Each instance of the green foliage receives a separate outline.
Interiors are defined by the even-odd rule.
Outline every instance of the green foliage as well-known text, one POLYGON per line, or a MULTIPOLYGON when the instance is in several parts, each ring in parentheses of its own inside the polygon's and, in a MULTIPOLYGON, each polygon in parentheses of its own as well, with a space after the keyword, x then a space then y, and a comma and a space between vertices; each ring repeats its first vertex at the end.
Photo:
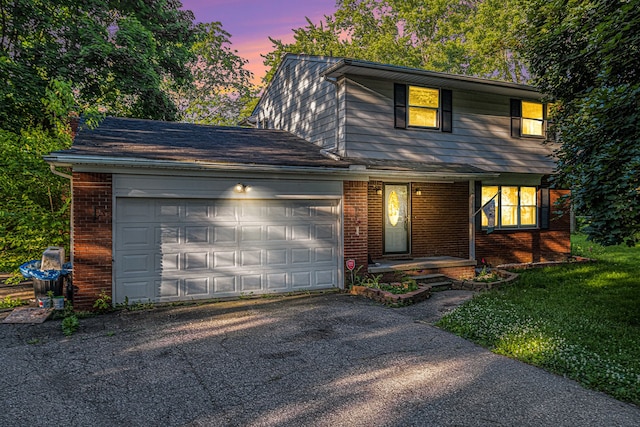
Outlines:
POLYGON ((9 296, 7 296, 0 300, 0 309, 14 308, 17 307, 28 304, 28 302, 24 301, 23 301, 19 298, 12 298, 9 296))
POLYGON ((247 106, 254 102, 255 89, 249 84, 250 74, 242 68, 245 63, 228 48, 228 36, 217 23, 195 27, 193 13, 182 9, 178 0, 161 0, 128 2, 105 0, 85 2, 74 0, 24 0, 17 2, 0 2, 0 106, 0 271, 14 271, 22 263, 39 257, 47 246, 65 246, 69 251, 70 185, 68 180, 52 174, 43 157, 51 152, 70 148, 71 141, 70 119, 82 117, 81 126, 95 126, 104 114, 129 117, 170 120, 181 118, 211 124, 236 124, 241 114, 247 114, 247 106), (183 101, 175 93, 187 94, 187 107, 179 110, 176 104, 183 101), (201 61, 205 68, 195 68, 201 61), (199 85, 191 85, 195 77, 199 85))
POLYGON ((63 318, 61 325, 62 331, 65 336, 70 336, 78 330, 79 326, 79 318, 75 315, 71 315, 63 318))
POLYGON ((637 106, 640 99, 640 73, 637 65, 640 61, 640 1, 628 1, 544 1, 531 1, 526 54, 530 61, 536 84, 556 102, 552 132, 561 136, 561 145, 557 150, 559 175, 556 181, 557 185, 572 189, 571 201, 577 213, 589 217, 589 224, 583 229, 593 241, 606 245, 615 245, 625 242, 631 246, 637 243, 640 220, 640 111, 637 106))
POLYGON ((106 293, 106 291, 102 290, 93 305, 93 308, 97 309, 98 312, 103 313, 110 312, 113 308, 111 303, 112 297, 106 293))
POLYGON ((516 284, 498 291, 483 293, 442 319, 439 326, 490 348, 495 352, 533 364, 574 379, 590 388, 603 391, 621 400, 640 403, 640 362, 637 352, 640 347, 640 315, 637 308, 640 304, 640 279, 637 274, 637 261, 640 249, 623 246, 596 247, 587 241, 585 236, 579 235, 572 238, 573 247, 579 250, 575 255, 589 255, 598 259, 597 263, 575 264, 522 271, 516 284))
POLYGON ((0 130, 0 271, 12 271, 20 264, 30 260, 40 258, 44 249, 49 246, 65 246, 69 251, 69 181, 53 175, 42 156, 56 150, 68 147, 70 142, 68 135, 55 135, 41 129, 32 129, 16 134, 11 132, 0 130))
POLYGON ((105 0, 86 2, 70 0, 25 0, 16 2, 0 2, 0 70, 4 79, 0 88, 0 121, 3 129, 18 133, 22 129, 39 125, 50 126, 42 104, 33 101, 42 99, 51 80, 57 79, 73 82, 73 88, 82 104, 102 106, 106 114, 161 119, 175 118, 176 107, 159 87, 164 78, 169 78, 179 85, 190 83, 190 73, 185 65, 193 58, 189 49, 195 32, 192 12, 180 10, 181 2, 173 0, 158 0, 142 2, 128 2, 105 0))
POLYGON ((521 42, 521 28, 525 18, 522 0, 488 0, 480 2, 462 2, 454 0, 342 0, 337 2, 337 11, 316 25, 307 18, 308 25, 294 30, 294 43, 286 44, 279 40, 271 39, 275 49, 265 56, 265 65, 271 67, 265 79, 269 81, 286 52, 346 57, 452 73, 512 81, 521 83, 527 80, 525 64, 519 53, 521 42))
POLYGON ((223 30, 222 25, 218 22, 198 25, 196 39, 191 48, 191 52, 196 59, 188 64, 194 80, 193 84, 176 88, 168 87, 174 101, 178 107, 180 119, 187 122, 211 125, 234 126, 238 124, 240 120, 249 116, 257 101, 257 89, 252 82, 253 74, 244 68, 247 61, 237 56, 237 52, 231 49, 229 38, 230 34, 223 30))

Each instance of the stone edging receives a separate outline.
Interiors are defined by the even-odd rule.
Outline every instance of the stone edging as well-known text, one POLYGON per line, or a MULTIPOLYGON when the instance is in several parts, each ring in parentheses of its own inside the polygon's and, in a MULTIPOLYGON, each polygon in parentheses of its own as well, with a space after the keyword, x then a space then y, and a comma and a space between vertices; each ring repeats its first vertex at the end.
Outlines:
POLYGON ((403 294, 394 294, 390 292, 379 289, 358 285, 351 286, 349 293, 352 295, 359 295, 392 306, 401 306, 418 303, 429 298, 431 294, 431 286, 424 284, 418 284, 419 289, 403 294))
POLYGON ((490 282, 485 282, 470 280, 464 280, 454 283, 453 289, 460 289, 477 291, 488 290, 501 287, 501 286, 512 283, 514 281, 519 277, 519 274, 499 269, 492 269, 489 271, 497 273, 502 278, 496 281, 490 282))

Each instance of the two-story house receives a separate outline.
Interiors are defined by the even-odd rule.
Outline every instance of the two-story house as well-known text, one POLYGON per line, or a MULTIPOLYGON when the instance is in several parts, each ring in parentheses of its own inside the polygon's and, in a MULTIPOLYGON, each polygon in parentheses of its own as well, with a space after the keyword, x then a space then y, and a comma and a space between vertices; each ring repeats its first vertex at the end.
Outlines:
POLYGON ((534 87, 352 60, 287 54, 254 111, 255 129, 216 127, 143 120, 108 118, 97 128, 80 130, 71 149, 52 153, 45 158, 53 166, 71 167, 73 196, 72 253, 75 306, 90 307, 101 291, 113 296, 114 303, 142 301, 162 302, 344 287, 349 276, 346 264, 362 273, 417 269, 443 273, 455 278, 470 278, 479 260, 494 264, 565 259, 570 249, 568 215, 561 216, 554 204, 566 191, 549 189, 548 178, 555 170, 551 146, 545 145, 546 109, 534 87))
POLYGON ((404 259, 406 264, 433 265, 440 256, 444 267, 448 258, 497 264, 564 259, 570 251, 569 218, 555 206, 559 198, 568 192, 549 188, 548 177, 554 173, 553 144, 546 142, 547 106, 541 100, 543 96, 530 86, 347 59, 287 55, 256 108, 254 118, 259 127, 287 130, 366 170, 362 180, 345 181, 345 243, 353 238, 353 224, 359 225, 360 243, 352 246, 345 244, 345 257, 355 258, 359 264, 366 264, 368 259, 383 265, 394 259, 404 259), (351 200, 366 200, 366 208, 348 205, 351 200), (488 211, 480 209, 491 200, 488 211))

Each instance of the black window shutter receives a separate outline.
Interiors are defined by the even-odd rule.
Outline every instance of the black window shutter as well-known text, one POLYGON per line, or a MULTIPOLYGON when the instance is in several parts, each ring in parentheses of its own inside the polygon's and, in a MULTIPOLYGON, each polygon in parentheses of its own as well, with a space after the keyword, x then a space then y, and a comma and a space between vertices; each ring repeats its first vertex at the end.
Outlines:
POLYGON ((452 132, 452 90, 441 89, 441 132, 452 132))
POLYGON ((475 221, 476 231, 481 232, 482 230, 482 213, 478 211, 482 208, 482 181, 475 181, 475 207, 474 212, 477 212, 474 219, 475 221))
POLYGON ((540 188, 540 202, 539 217, 540 229, 549 229, 550 217, 550 199, 549 188, 540 188))
POLYGON ((511 137, 521 137, 521 100, 517 99, 511 99, 510 102, 511 127, 511 137))
POLYGON ((402 84, 394 84, 394 124, 395 128, 407 128, 406 110, 407 112, 407 89, 406 85, 402 84))

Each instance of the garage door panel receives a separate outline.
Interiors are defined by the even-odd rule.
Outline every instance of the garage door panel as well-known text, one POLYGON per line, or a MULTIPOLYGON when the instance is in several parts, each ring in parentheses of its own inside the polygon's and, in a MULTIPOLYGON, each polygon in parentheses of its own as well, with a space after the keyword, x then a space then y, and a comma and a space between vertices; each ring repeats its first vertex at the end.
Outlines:
POLYGON ((291 240, 297 241, 302 240, 311 240, 311 225, 305 224, 303 225, 296 225, 292 226, 291 231, 292 231, 291 240))
POLYGON ((150 261, 151 256, 148 254, 129 254, 122 258, 122 270, 124 274, 130 275, 134 275, 138 273, 145 274, 151 270, 150 261))
POLYGON ((154 241, 152 237, 154 230, 152 227, 148 226, 128 226, 123 228, 122 239, 119 240, 119 245, 118 249, 127 250, 136 250, 152 248, 154 241))
POLYGON ((234 225, 227 225, 223 226, 213 226, 213 244, 230 243, 236 243, 237 241, 236 235, 237 231, 237 227, 234 225))
POLYGON ((214 286, 214 293, 225 294, 233 294, 237 292, 236 285, 236 276, 228 275, 230 276, 221 276, 213 278, 214 286))
POLYGON ((158 273, 165 272, 174 272, 180 270, 180 253, 163 253, 161 254, 155 254, 155 265, 154 272, 158 273))
POLYGON ((236 257, 237 253, 234 249, 230 251, 217 251, 213 252, 213 268, 236 267, 236 257))
POLYGON ((178 297, 180 294, 180 279, 163 279, 161 280, 156 280, 155 285, 157 289, 157 295, 160 297, 178 297))
POLYGON ((302 201, 264 200, 207 200, 141 199, 119 198, 116 202, 116 254, 115 271, 116 283, 115 302, 122 302, 124 298, 156 301, 237 296, 247 293, 284 292, 293 290, 329 288, 337 286, 339 246, 338 237, 339 213, 337 200, 302 201))
POLYGON ((291 250, 291 265, 305 264, 310 262, 311 258, 311 248, 295 248, 291 250))
POLYGON ((131 301, 149 299, 151 294, 153 296, 153 286, 151 280, 123 280, 118 284, 122 290, 123 295, 122 299, 116 302, 124 302, 124 296, 126 296, 130 302, 131 301))
POLYGON ((308 289, 312 287, 311 283, 311 272, 305 271, 299 272, 291 272, 291 282, 293 288, 302 289, 308 289))
POLYGON ((262 290, 262 274, 250 274, 248 275, 240 275, 240 279, 241 289, 242 292, 253 292, 262 290))
POLYGON ((168 244, 179 244, 180 242, 181 230, 179 226, 168 226, 164 226, 155 228, 155 243, 161 247, 168 244))
POLYGON ((241 261, 240 265, 243 267, 260 267, 262 263, 262 251, 258 250, 240 250, 240 257, 241 261))
POLYGON ((184 258, 184 271, 196 270, 209 269, 209 252, 187 252, 183 254, 184 258))
POLYGON ((286 266, 288 257, 287 256, 287 249, 267 249, 266 252, 266 266, 286 266))
POLYGON ((315 282, 318 287, 329 287, 336 283, 336 273, 334 269, 327 269, 325 270, 319 270, 315 272, 315 282))
POLYGON ((314 261, 317 263, 327 262, 330 263, 336 256, 335 252, 335 248, 331 247, 319 248, 314 248, 314 261))
POLYGON ((266 274, 266 286, 267 290, 272 291, 276 291, 280 290, 285 291, 287 290, 287 282, 288 284, 287 278, 288 274, 285 272, 274 273, 266 274))
POLYGON ((206 201, 196 201, 190 200, 185 203, 185 216, 188 221, 200 221, 210 217, 210 204, 206 201))
POLYGON ((262 231, 263 227, 260 225, 250 225, 246 226, 241 226, 241 242, 253 242, 262 240, 262 231))
POLYGON ((163 201, 162 203, 155 203, 155 218, 162 221, 175 221, 179 220, 180 216, 180 207, 181 203, 179 201, 173 202, 167 202, 163 201))
POLYGON ((266 240, 270 242, 279 242, 286 241, 287 237, 286 229, 287 230, 286 225, 268 225, 266 228, 266 240))
POLYGON ((207 226, 186 226, 184 229, 185 243, 210 243, 210 228, 207 226))
POLYGON ((333 241, 336 239, 335 226, 334 224, 319 224, 314 226, 314 232, 315 240, 326 240, 333 241))
POLYGON ((189 278, 184 280, 185 296, 208 296, 210 293, 210 281, 209 277, 197 277, 195 278, 189 278))

